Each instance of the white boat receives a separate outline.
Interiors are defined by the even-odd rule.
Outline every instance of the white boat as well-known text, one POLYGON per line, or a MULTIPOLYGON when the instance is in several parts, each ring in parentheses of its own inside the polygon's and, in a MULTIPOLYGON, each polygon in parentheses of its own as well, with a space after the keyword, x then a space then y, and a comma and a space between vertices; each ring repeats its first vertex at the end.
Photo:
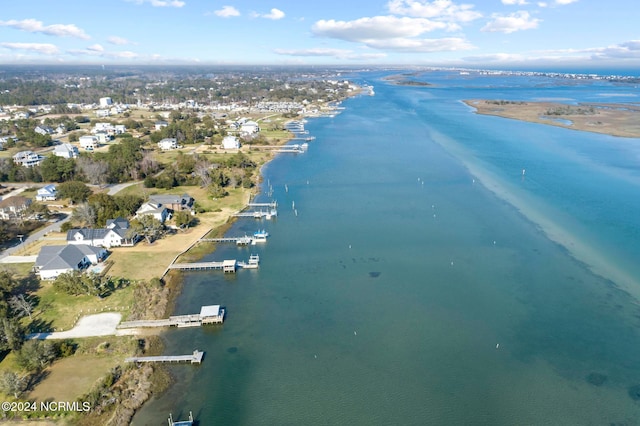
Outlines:
POLYGON ((253 241, 256 242, 266 242, 267 238, 269 235, 269 233, 265 230, 258 230, 260 231, 256 231, 253 236, 253 241))

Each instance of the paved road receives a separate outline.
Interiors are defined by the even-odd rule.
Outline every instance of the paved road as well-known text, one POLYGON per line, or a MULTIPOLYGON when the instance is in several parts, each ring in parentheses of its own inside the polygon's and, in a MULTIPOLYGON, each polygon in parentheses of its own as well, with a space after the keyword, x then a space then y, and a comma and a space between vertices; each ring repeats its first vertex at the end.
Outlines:
POLYGON ((121 317, 121 313, 99 313, 101 314, 90 315, 82 317, 72 329, 67 331, 55 332, 35 333, 27 336, 28 339, 36 339, 40 340, 51 339, 63 339, 85 337, 117 335, 128 335, 135 334, 135 330, 118 330, 116 326, 120 323, 121 317))
POLYGON ((0 253, 0 259, 4 258, 8 256, 12 255, 21 250, 27 245, 35 242, 44 237, 46 233, 53 232, 59 232, 61 225, 71 219, 71 215, 60 214, 64 217, 60 220, 47 226, 44 228, 30 235, 24 240, 22 244, 19 244, 13 247, 9 247, 0 253))

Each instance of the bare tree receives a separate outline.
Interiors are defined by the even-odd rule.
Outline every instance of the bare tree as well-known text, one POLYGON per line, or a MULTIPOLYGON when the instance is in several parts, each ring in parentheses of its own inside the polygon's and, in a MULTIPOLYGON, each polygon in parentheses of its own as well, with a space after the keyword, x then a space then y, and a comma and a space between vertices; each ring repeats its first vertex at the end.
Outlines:
POLYGON ((74 219, 81 223, 85 226, 91 227, 95 225, 96 219, 96 213, 94 209, 87 203, 82 203, 75 208, 72 215, 74 219))
POLYGON ((159 169, 159 165, 157 161, 153 158, 153 154, 150 152, 145 152, 142 159, 140 162, 139 167, 141 172, 148 176, 158 171, 159 169))
POLYGON ((211 184, 212 180, 209 171, 211 168, 211 163, 206 160, 201 160, 197 162, 194 169, 194 173, 199 177, 201 182, 201 186, 206 188, 211 184))
POLYGON ((23 295, 25 294, 13 295, 9 300, 9 304, 12 309, 20 314, 21 316, 24 315, 28 316, 30 319, 34 309, 34 303, 30 300, 23 295))
POLYGON ((104 184, 107 182, 109 168, 107 163, 102 161, 95 161, 88 157, 81 157, 77 159, 77 166, 82 172, 84 176, 88 179, 91 184, 99 185, 104 184))

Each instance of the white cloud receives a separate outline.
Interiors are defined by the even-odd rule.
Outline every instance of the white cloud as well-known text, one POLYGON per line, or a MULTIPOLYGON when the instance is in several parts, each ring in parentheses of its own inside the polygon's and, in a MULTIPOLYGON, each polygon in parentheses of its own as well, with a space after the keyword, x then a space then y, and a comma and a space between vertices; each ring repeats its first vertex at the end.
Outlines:
POLYGON ((46 26, 40 21, 33 19, 26 19, 21 21, 14 20, 0 21, 0 26, 9 27, 33 33, 41 33, 49 35, 74 37, 84 39, 90 39, 90 36, 85 33, 84 31, 73 24, 55 24, 46 26))
POLYGON ((482 17, 482 14, 473 10, 473 5, 466 4, 458 5, 449 0, 436 0, 431 2, 423 0, 390 0, 387 5, 388 10, 393 14, 407 16, 433 19, 451 22, 468 22, 482 17))
POLYGON ((55 45, 46 43, 18 43, 4 42, 0 44, 0 46, 13 50, 21 50, 32 51, 37 52, 42 54, 51 55, 57 54, 59 51, 55 45))
POLYGON ((267 19, 275 20, 279 20, 285 17, 285 13, 282 11, 278 9, 274 8, 272 8, 268 14, 260 14, 254 13, 253 16, 255 17, 259 17, 267 19))
POLYGON ((309 49, 274 49, 274 53, 281 55, 301 57, 334 57, 338 59, 355 60, 366 59, 364 60, 373 59, 378 59, 388 56, 384 53, 358 53, 345 49, 321 48, 311 48, 309 49))
POLYGON ((95 44, 93 45, 88 47, 87 50, 97 52, 104 52, 104 47, 99 44, 95 44))
POLYGON ((240 16, 240 13, 235 7, 226 5, 221 9, 214 11, 214 14, 220 17, 222 17, 226 18, 231 17, 240 16))
POLYGON ((362 42, 369 40, 389 39, 403 37, 414 37, 424 33, 439 29, 446 29, 447 25, 443 23, 421 18, 414 18, 404 17, 400 18, 392 16, 378 16, 370 18, 366 17, 351 21, 319 20, 312 27, 312 31, 315 35, 349 41, 362 42))
POLYGON ((555 0, 555 3, 558 5, 565 5, 577 2, 579 0, 555 0))
POLYGON ((525 0, 501 0, 503 4, 508 5, 525 5, 529 3, 525 0))
POLYGON ((186 5, 186 2, 178 0, 126 0, 126 1, 141 5, 140 4, 148 3, 155 7, 173 7, 180 8, 186 5))
POLYGON ((473 49, 475 47, 463 38, 418 39, 404 38, 395 38, 395 39, 368 41, 367 46, 374 48, 401 52, 424 53, 437 52, 456 51, 473 49))
POLYGON ((507 34, 522 30, 534 29, 538 27, 540 20, 536 18, 532 18, 527 11, 519 11, 508 15, 492 14, 492 20, 483 27, 480 31, 489 32, 502 32, 507 34))
POLYGON ((121 37, 115 36, 111 36, 106 40, 110 43, 116 45, 131 45, 136 44, 136 43, 121 37))

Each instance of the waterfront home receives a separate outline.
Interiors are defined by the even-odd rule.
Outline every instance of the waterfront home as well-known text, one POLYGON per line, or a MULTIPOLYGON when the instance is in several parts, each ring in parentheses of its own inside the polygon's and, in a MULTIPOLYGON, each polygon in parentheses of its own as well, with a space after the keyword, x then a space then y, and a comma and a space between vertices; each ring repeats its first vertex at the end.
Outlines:
POLYGON ((149 196, 149 203, 161 205, 168 209, 172 211, 182 211, 186 210, 190 211, 193 207, 194 199, 187 194, 180 195, 170 194, 157 194, 149 196))
POLYGON ((89 135, 84 135, 79 138, 79 142, 81 147, 87 150, 92 150, 96 149, 99 145, 97 137, 89 135))
POLYGON ((64 144, 56 145, 54 148, 53 154, 56 156, 68 159, 78 157, 79 153, 78 148, 72 144, 66 143, 62 143, 64 144))
POLYGON ((57 278, 60 274, 69 272, 82 270, 103 260, 107 255, 107 251, 103 248, 86 245, 62 245, 58 246, 43 246, 40 251, 36 259, 35 265, 35 269, 41 280, 53 279, 57 278))
POLYGON ((171 150, 176 149, 178 148, 177 139, 175 138, 165 138, 158 142, 158 147, 163 150, 171 150))
POLYGON ((66 237, 67 243, 75 245, 80 244, 103 247, 107 248, 123 246, 133 246, 139 240, 136 234, 130 235, 129 229, 130 227, 128 220, 121 218, 107 220, 106 228, 78 228, 69 230, 66 237))
POLYGON ((147 215, 151 216, 162 223, 166 221, 167 218, 170 218, 170 212, 162 204, 150 202, 145 202, 137 211, 135 217, 138 218, 147 215))
POLYGON ((0 219, 7 220, 11 220, 16 219, 23 218, 26 212, 32 203, 31 199, 21 196, 12 196, 0 201, 0 219))
POLYGON ((43 161, 44 157, 31 151, 20 151, 13 156, 14 163, 25 167, 33 167, 38 165, 43 161))
POLYGON ((240 147, 240 143, 237 137, 233 136, 229 135, 231 136, 226 136, 222 141, 222 148, 225 149, 239 149, 240 147))
POLYGON ((36 196, 36 201, 53 201, 57 199, 57 190, 55 184, 50 184, 38 189, 36 196))

